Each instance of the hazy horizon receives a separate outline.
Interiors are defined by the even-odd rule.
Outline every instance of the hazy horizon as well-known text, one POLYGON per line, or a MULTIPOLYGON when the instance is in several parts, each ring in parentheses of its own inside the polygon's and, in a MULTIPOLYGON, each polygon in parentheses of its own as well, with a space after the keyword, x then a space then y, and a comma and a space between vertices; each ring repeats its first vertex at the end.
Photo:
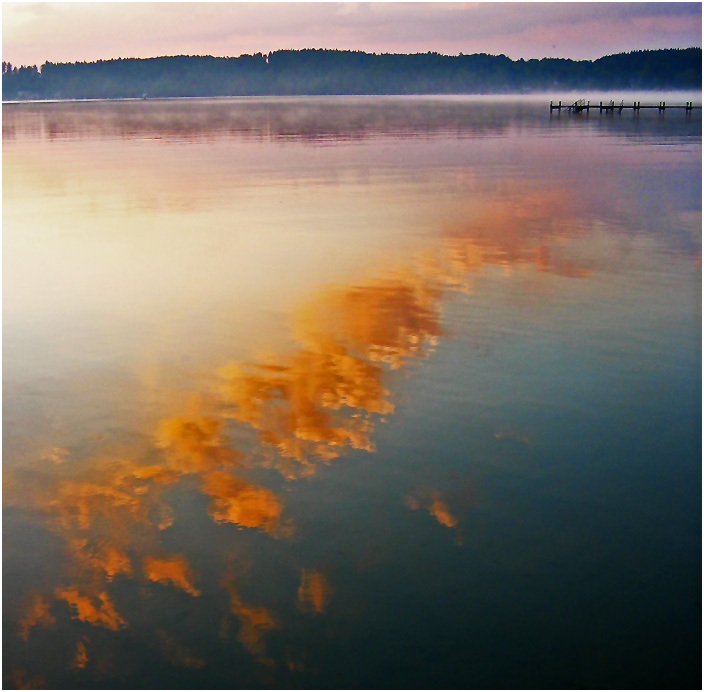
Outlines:
POLYGON ((309 48, 409 54, 433 52, 448 55, 484 53, 507 56, 513 60, 549 57, 582 60, 635 50, 701 47, 701 3, 401 3, 397 2, 341 3, 3 3, 3 59, 17 65, 39 65, 45 62, 86 62, 121 58, 144 58, 183 55, 232 56, 309 48))

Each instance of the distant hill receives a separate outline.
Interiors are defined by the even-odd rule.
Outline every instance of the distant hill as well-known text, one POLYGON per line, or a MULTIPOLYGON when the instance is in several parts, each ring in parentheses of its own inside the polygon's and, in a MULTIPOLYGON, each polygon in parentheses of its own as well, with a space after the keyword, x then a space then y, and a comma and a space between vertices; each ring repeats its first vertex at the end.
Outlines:
POLYGON ((435 53, 413 54, 371 54, 359 51, 319 50, 282 50, 264 55, 260 53, 232 58, 219 58, 208 56, 182 56, 141 59, 118 59, 85 63, 46 63, 40 67, 19 67, 3 62, 2 100, 47 98, 59 99, 211 96, 266 95, 409 94, 523 93, 550 90, 623 89, 702 89, 702 48, 649 50, 606 56, 593 61, 550 58, 514 61, 503 55, 480 54, 448 56, 435 53))

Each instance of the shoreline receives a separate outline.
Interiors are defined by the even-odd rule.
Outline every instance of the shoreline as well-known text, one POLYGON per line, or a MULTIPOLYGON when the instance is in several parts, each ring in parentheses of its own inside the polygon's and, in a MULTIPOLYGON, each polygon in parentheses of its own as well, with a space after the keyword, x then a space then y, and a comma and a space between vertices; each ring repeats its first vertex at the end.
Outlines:
MULTIPOLYGON (((408 94, 281 94, 202 96, 169 96, 148 98, 132 97, 41 99, 14 99, 2 100, 2 105, 14 106, 26 104, 99 103, 164 102, 187 101, 248 101, 314 99, 401 99, 484 100, 513 100, 536 101, 544 99, 551 101, 561 100, 566 103, 573 98, 593 98, 590 91, 585 96, 583 92, 568 91, 556 96, 552 93, 542 91, 527 93, 459 93, 444 94, 430 93, 408 94)), ((668 100, 670 95, 677 94, 677 101, 681 100, 692 101, 695 108, 702 108, 702 92, 676 89, 670 90, 641 90, 633 91, 625 90, 619 93, 618 101, 637 99, 641 94, 641 99, 668 100)), ((615 92, 610 93, 607 89, 604 98, 612 99, 615 92)))

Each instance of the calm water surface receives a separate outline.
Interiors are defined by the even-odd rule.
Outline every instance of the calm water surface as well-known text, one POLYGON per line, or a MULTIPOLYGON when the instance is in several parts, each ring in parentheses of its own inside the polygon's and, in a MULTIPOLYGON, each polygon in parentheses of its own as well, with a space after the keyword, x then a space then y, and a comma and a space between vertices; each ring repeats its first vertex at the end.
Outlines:
POLYGON ((608 688, 701 688, 701 114, 550 116, 545 101, 459 98, 311 98, 3 105, 3 400, 4 404, 3 687, 96 688, 608 688))

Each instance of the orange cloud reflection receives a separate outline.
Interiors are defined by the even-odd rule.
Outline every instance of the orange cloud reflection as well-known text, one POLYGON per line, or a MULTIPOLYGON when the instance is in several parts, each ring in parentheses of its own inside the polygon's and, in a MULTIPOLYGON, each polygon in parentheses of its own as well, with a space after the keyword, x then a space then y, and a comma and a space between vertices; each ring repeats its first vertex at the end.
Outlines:
POLYGON ((220 371, 223 381, 223 396, 233 418, 250 424, 260 431, 260 440, 264 445, 275 449, 282 458, 300 461, 298 468, 283 463, 279 467, 287 477, 305 476, 315 472, 314 462, 335 459, 345 447, 373 450, 369 435, 372 425, 365 417, 335 414, 343 404, 353 398, 360 408, 360 397, 367 396, 370 409, 389 410, 391 406, 382 401, 381 370, 370 367, 359 360, 337 354, 316 353, 305 348, 290 357, 286 364, 274 368, 269 364, 248 368, 232 365, 220 371))
POLYGON ((415 496, 408 496, 405 501, 406 506, 413 510, 417 510, 423 508, 440 524, 449 528, 454 529, 455 536, 455 540, 458 544, 462 544, 462 536, 458 526, 458 520, 452 513, 447 503, 438 490, 431 488, 432 489, 422 490, 415 496))
MULTIPOLYGON (((164 418, 154 430, 153 446, 132 458, 92 458, 83 466, 65 463, 66 449, 48 446, 41 454, 43 464, 54 471, 24 493, 11 484, 12 492, 29 499, 49 516, 49 528, 65 541, 63 583, 52 591, 55 598, 68 603, 73 618, 114 632, 128 626, 107 593, 112 583, 128 577, 172 586, 199 597, 194 574, 185 555, 163 555, 162 532, 175 521, 175 511, 165 502, 166 489, 186 477, 209 501, 207 512, 214 521, 285 537, 293 530, 280 495, 240 477, 243 456, 233 449, 223 429, 234 420, 255 428, 258 440, 250 459, 273 465, 288 479, 306 477, 350 449, 374 451, 374 427, 395 411, 387 381, 391 372, 430 355, 444 333, 440 313, 449 292, 469 290, 468 274, 488 265, 523 268, 573 277, 587 277, 590 268, 562 257, 562 223, 571 214, 567 198, 557 191, 530 191, 507 194, 508 203, 487 202, 470 220, 449 225, 440 241, 371 279, 319 291, 292 314, 292 332, 298 346, 252 363, 231 363, 218 370, 220 389, 208 416, 198 406, 183 415, 164 418)), ((266 633, 280 625, 267 607, 246 604, 231 579, 223 584, 229 595, 229 611, 240 623, 237 639, 259 662, 270 663, 265 644, 266 633)), ((327 578, 316 569, 302 569, 296 603, 303 612, 324 614, 332 591, 327 578)), ((461 540, 458 520, 439 490, 427 489, 406 500, 409 507, 422 510, 461 540)), ((54 625, 49 593, 30 597, 19 621, 19 636, 27 642, 33 628, 54 625)), ((163 632, 156 635, 161 651, 174 665, 197 669, 206 664, 163 632)), ((86 645, 80 641, 71 665, 80 669, 88 663, 86 645)))
POLYGON ((145 575, 150 581, 164 583, 171 583, 178 588, 182 589, 193 596, 199 596, 200 593, 193 584, 194 578, 191 570, 185 558, 181 554, 164 558, 145 557, 143 565, 145 575))
POLYGON ((223 400, 229 408, 226 414, 259 430, 262 445, 275 449, 280 458, 277 467, 289 478, 311 475, 316 469, 316 464, 336 458, 347 448, 373 451, 374 417, 392 413, 394 408, 383 382, 385 367, 400 368, 410 358, 426 357, 442 332, 439 323, 439 291, 415 272, 406 270, 394 277, 341 289, 324 291, 300 308, 294 316, 293 332, 302 346, 287 357, 267 360, 253 365, 234 363, 220 370, 223 400))
POLYGON ((264 638, 268 631, 279 626, 267 608, 248 605, 243 602, 233 582, 229 580, 224 584, 230 596, 230 612, 236 616, 240 623, 240 629, 237 639, 249 652, 263 662, 270 663, 270 659, 266 655, 266 650, 264 638))
POLYGON ((113 630, 117 630, 127 625, 124 619, 117 613, 111 600, 106 592, 91 594, 82 593, 79 586, 72 586, 65 588, 57 588, 55 594, 59 599, 67 602, 72 607, 72 616, 76 619, 113 630))
POLYGON ((192 416, 190 417, 179 417, 163 420, 159 425, 156 436, 156 446, 166 450, 169 468, 182 473, 190 473, 199 472, 234 463, 242 456, 226 446, 221 434, 222 421, 203 416, 192 416))
POLYGON ((530 267, 538 271, 574 278, 584 278, 591 275, 591 267, 563 256, 562 248, 565 240, 579 231, 579 225, 574 225, 574 209, 570 195, 559 189, 537 189, 510 184, 506 184, 500 199, 491 201, 475 211, 474 219, 454 222, 446 229, 445 252, 452 260, 455 268, 461 272, 475 271, 485 264, 499 265, 507 268, 530 267))
POLYGON ((274 533, 279 529, 282 509, 281 503, 274 493, 265 488, 248 484, 224 472, 212 472, 203 476, 202 491, 213 498, 209 511, 216 522, 229 522, 243 526, 262 529, 269 532, 274 533))
POLYGON ((435 496, 428 508, 429 513, 441 524, 450 528, 457 525, 457 519, 451 514, 447 505, 439 496, 435 496))
POLYGON ((103 573, 107 581, 112 581, 117 574, 132 574, 131 562, 125 553, 112 545, 106 544, 91 548, 86 538, 69 539, 69 551, 78 562, 83 564, 88 570, 97 573, 103 573))
MULTIPOLYGON (((318 351, 327 352, 330 346, 348 350, 373 363, 378 362, 386 363, 395 369, 404 365, 409 356, 426 356, 429 346, 434 344, 441 334, 439 306, 440 293, 433 281, 429 281, 412 270, 402 269, 390 278, 379 279, 339 290, 321 292, 318 297, 299 309, 294 316, 294 335, 305 344, 318 351)), ((366 399, 360 403, 366 408, 366 399)))
POLYGON ((26 606, 19 622, 19 631, 20 635, 25 641, 27 640, 31 629, 37 626, 45 627, 55 623, 56 619, 51 615, 49 602, 40 594, 35 594, 29 601, 26 606))
POLYGON ((71 667, 80 669, 85 668, 89 660, 85 643, 83 641, 79 641, 76 650, 73 661, 71 664, 71 667))
POLYGON ((314 569, 303 569, 301 575, 301 582, 298 592, 298 606, 304 611, 319 614, 323 613, 326 604, 329 599, 331 593, 331 589, 327 579, 322 573, 314 569))

